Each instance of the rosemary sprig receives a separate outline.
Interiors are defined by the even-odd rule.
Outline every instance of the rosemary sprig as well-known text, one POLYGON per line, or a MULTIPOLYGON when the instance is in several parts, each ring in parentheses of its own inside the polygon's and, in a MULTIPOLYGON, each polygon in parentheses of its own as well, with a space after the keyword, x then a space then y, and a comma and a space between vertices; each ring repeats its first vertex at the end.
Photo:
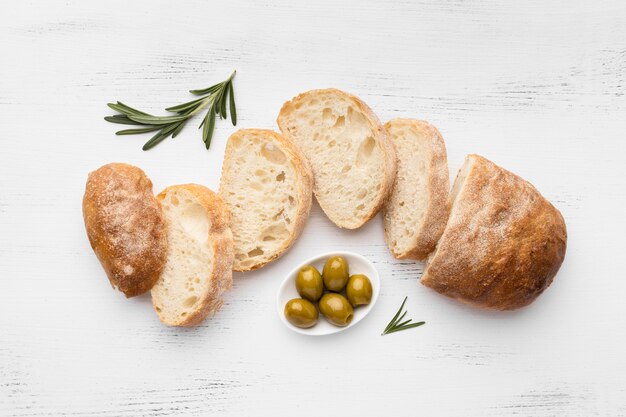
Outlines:
POLYGON ((207 112, 199 128, 203 128, 202 137, 207 150, 209 149, 215 125, 215 119, 218 114, 222 120, 228 118, 226 104, 229 100, 230 118, 234 127, 237 122, 233 85, 232 80, 237 72, 233 72, 226 80, 205 89, 191 90, 190 93, 201 96, 200 98, 178 105, 164 109, 176 115, 166 116, 155 116, 138 110, 126 105, 122 102, 108 103, 108 107, 120 113, 112 116, 108 116, 103 119, 112 123, 128 125, 143 126, 139 128, 119 130, 115 135, 132 135, 158 131, 143 147, 144 151, 150 149, 169 137, 175 138, 190 119, 202 110, 208 106, 207 112))
POLYGON ((407 300, 408 296, 406 296, 398 311, 381 334, 381 336, 399 331, 405 330, 423 325, 425 323, 424 321, 413 323, 411 323, 412 319, 409 319, 405 321, 402 321, 408 312, 401 313, 407 300))

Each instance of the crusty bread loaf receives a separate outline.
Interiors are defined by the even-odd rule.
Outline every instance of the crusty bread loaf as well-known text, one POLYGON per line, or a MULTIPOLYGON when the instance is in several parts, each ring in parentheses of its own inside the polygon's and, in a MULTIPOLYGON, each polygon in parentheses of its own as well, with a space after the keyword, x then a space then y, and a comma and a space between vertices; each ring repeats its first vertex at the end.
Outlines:
POLYGON ((222 293, 232 286, 233 239, 229 226, 230 216, 227 208, 219 196, 207 188, 199 185, 188 184, 168 187, 157 196, 162 206, 165 215, 169 242, 165 267, 160 278, 151 290, 153 305, 159 318, 163 323, 173 326, 192 326, 198 324, 222 306, 222 293))
POLYGON ((220 193, 232 214, 231 228, 233 232, 235 257, 233 267, 234 271, 245 271, 258 268, 279 257, 292 245, 300 234, 309 215, 311 206, 313 177, 306 159, 291 142, 271 130, 245 129, 236 132, 230 136, 226 147, 220 187, 220 193))
POLYGON ((475 306, 499 310, 512 310, 528 305, 538 297, 551 283, 565 256, 567 235, 565 223, 559 211, 551 204, 530 184, 518 176, 477 155, 469 155, 456 178, 451 194, 452 204, 450 218, 435 251, 430 257, 421 281, 425 285, 445 295, 475 306))
POLYGON ((134 166, 121 163, 110 163, 89 174, 83 201, 83 212, 85 225, 90 244, 103 267, 113 287, 118 289, 128 297, 139 295, 151 289, 164 267, 167 242, 165 223, 159 204, 153 194, 151 182, 142 170, 134 166))
POLYGON ((314 176, 314 193, 321 207, 326 214, 337 226, 350 229, 358 228, 375 216, 390 193, 396 173, 396 158, 394 149, 378 119, 368 106, 356 97, 336 89, 308 91, 285 103, 280 112, 277 122, 283 135, 294 142, 310 161, 314 176))
POLYGON ((385 239, 393 255, 399 259, 424 259, 432 252, 444 229, 449 215, 449 178, 446 149, 443 137, 434 126, 424 121, 409 119, 395 119, 386 123, 385 128, 390 139, 394 144, 397 155, 397 173, 393 190, 383 209, 385 239))

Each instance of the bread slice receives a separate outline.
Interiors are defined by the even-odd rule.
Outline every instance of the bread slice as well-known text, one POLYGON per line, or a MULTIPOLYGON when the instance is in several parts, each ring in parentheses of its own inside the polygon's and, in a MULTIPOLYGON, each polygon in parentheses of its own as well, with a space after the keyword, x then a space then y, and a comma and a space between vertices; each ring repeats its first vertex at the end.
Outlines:
POLYGON ((399 259, 423 259, 432 252, 444 229, 449 215, 449 178, 446 149, 443 137, 435 127, 427 122, 410 119, 395 119, 386 123, 385 127, 389 137, 394 144, 397 154, 397 173, 393 190, 383 209, 385 239, 393 255, 399 259))
POLYGON ((376 215, 391 191, 396 171, 396 158, 394 149, 378 119, 369 107, 355 96, 336 89, 308 91, 285 103, 280 112, 277 122, 283 135, 294 142, 309 160, 314 174, 314 193, 321 207, 331 221, 341 228, 354 229, 360 227, 376 215))
POLYGON ((152 183, 143 171, 138 167, 122 163, 110 163, 89 174, 83 201, 83 213, 86 230, 91 246, 102 265, 112 286, 130 298, 149 291, 158 279, 165 264, 167 241, 165 220, 159 204, 152 191, 152 183))
POLYGON ((176 326, 192 326, 200 323, 210 314, 218 310, 222 304, 222 293, 232 286, 233 241, 229 223, 229 212, 219 196, 207 188, 199 185, 188 184, 168 187, 157 196, 161 204, 166 218, 169 243, 165 267, 160 278, 151 290, 153 305, 160 320, 167 325, 176 326))
POLYGON ((232 214, 231 228, 233 232, 235 258, 233 266, 234 271, 246 271, 258 268, 277 258, 290 248, 300 234, 309 215, 311 206, 313 177, 307 161, 294 145, 279 134, 270 130, 244 129, 236 132, 230 136, 226 148, 220 187, 220 193, 232 214))
POLYGON ((512 310, 528 305, 538 297, 551 283, 564 259, 567 236, 565 223, 559 211, 551 204, 530 184, 518 176, 477 155, 469 155, 456 178, 452 191, 452 204, 450 218, 435 251, 430 258, 420 282, 443 294, 474 306, 499 310, 512 310))

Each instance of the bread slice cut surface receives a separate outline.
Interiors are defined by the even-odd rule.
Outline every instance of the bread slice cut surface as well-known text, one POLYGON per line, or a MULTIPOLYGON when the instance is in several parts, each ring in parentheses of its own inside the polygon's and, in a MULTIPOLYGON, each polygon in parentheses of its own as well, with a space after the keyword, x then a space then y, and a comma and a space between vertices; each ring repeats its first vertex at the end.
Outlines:
POLYGON ((219 192, 232 214, 231 228, 233 232, 235 258, 233 267, 235 271, 245 271, 258 268, 277 258, 290 248, 302 231, 310 212, 312 197, 313 177, 307 160, 293 144, 277 133, 269 130, 253 129, 244 129, 236 132, 229 138, 226 149, 219 192))
POLYGON ((559 211, 530 184, 518 176, 477 155, 469 155, 456 178, 452 191, 452 206, 449 220, 435 251, 431 255, 421 281, 425 285, 445 295, 474 306, 498 310, 513 310, 530 304, 549 286, 561 265, 565 256, 567 235, 565 223, 559 211))
POLYGON ((396 158, 394 149, 377 117, 368 106, 355 96, 336 89, 308 91, 285 103, 281 110, 277 120, 280 129, 284 135, 298 146, 309 160, 314 174, 314 193, 321 207, 330 220, 340 227, 351 229, 358 228, 375 216, 380 209, 391 190, 396 173, 396 158))
POLYGON ((230 218, 227 208, 219 196, 207 188, 199 185, 188 184, 168 187, 157 196, 162 205, 166 220, 169 244, 165 267, 161 276, 151 291, 153 304, 159 318, 163 323, 173 326, 190 326, 198 324, 222 306, 222 293, 231 287, 232 281, 233 241, 229 224, 230 218))
POLYGON ((434 126, 424 121, 409 119, 396 119, 386 123, 385 128, 396 149, 398 165, 394 188, 384 207, 383 216, 386 241, 393 255, 397 258, 424 259, 433 250, 443 231, 449 215, 449 177, 445 144, 442 136, 434 126))

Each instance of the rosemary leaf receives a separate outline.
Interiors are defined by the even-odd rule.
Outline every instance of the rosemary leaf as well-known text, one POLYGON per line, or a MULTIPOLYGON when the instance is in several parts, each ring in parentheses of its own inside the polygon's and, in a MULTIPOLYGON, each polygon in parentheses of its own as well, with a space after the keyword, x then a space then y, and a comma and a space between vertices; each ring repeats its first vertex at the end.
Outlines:
POLYGON ((115 115, 113 116, 106 116, 104 119, 109 122, 118 124, 135 125, 142 125, 142 123, 139 123, 129 119, 126 115, 115 115))
POLYGON ((117 101, 117 105, 120 106, 121 106, 129 111, 133 112, 137 114, 145 115, 149 115, 149 114, 133 108, 119 101, 117 101))
POLYGON ((205 89, 190 90, 189 92, 192 94, 197 95, 203 95, 210 94, 218 90, 223 86, 223 82, 221 82, 205 89))
POLYGON ((406 316, 407 312, 406 310, 398 319, 394 322, 393 327, 398 326, 398 323, 406 316))
POLYGON ((149 150, 168 137, 175 138, 182 130, 189 120, 202 110, 209 107, 199 127, 203 129, 202 137, 207 149, 209 149, 215 127, 215 119, 218 114, 222 120, 228 118, 226 106, 226 100, 230 97, 231 122, 236 126, 236 115, 233 85, 232 81, 237 71, 233 72, 227 79, 208 88, 196 90, 190 90, 191 94, 203 96, 190 101, 164 109, 177 115, 155 116, 131 107, 121 102, 107 103, 108 107, 120 113, 110 116, 106 116, 105 120, 112 123, 140 126, 145 127, 134 129, 126 129, 116 132, 117 135, 131 135, 159 131, 143 145, 143 150, 149 150))
POLYGON ((143 150, 147 150, 155 146, 162 141, 171 135, 174 130, 178 127, 177 124, 175 124, 163 128, 162 130, 155 135, 147 142, 143 145, 143 150))
POLYGON ((216 94, 214 102, 214 109, 216 114, 219 115, 221 120, 223 118, 221 112, 220 114, 221 107, 221 103, 224 93, 226 90, 226 86, 223 86, 225 87, 219 90, 219 91, 214 94, 216 94))
POLYGON ((235 126, 237 122, 236 110, 235 105, 233 88, 232 84, 232 80, 229 84, 229 94, 230 110, 232 125, 235 126))
POLYGON ((405 298, 399 309, 387 326, 384 331, 383 333, 384 333, 388 330, 393 327, 396 322, 396 321, 400 315, 403 308, 407 300, 408 296, 405 296, 405 298))
POLYGON ((412 323, 412 324, 405 326, 404 326, 402 330, 411 328, 418 327, 425 324, 426 323, 425 321, 421 321, 421 322, 412 323))
POLYGON ((412 319, 409 319, 401 323, 395 325, 394 327, 402 327, 406 325, 412 321, 412 319))
POLYGON ((227 117, 226 108, 226 101, 229 90, 230 82, 230 80, 228 84, 224 89, 221 97, 220 108, 220 117, 224 119, 228 118, 227 117))
POLYGON ((179 122, 178 126, 172 133, 172 138, 175 138, 180 132, 185 125, 187 121, 188 120, 183 120, 185 121, 179 122))
POLYGON ((129 135, 146 133, 162 129, 162 126, 150 126, 152 127, 133 129, 127 129, 116 132, 116 135, 129 135))
POLYGON ((405 297, 399 309, 387 326, 380 335, 384 335, 413 328, 426 324, 424 321, 415 323, 411 323, 412 319, 407 320, 402 322, 402 318, 403 319, 407 313, 407 311, 401 314, 408 297, 405 297))
POLYGON ((143 145, 142 150, 146 151, 152 148, 158 144, 162 141, 167 138, 168 135, 165 135, 161 132, 159 132, 143 145))
POLYGON ((201 97, 201 98, 185 103, 175 106, 169 107, 164 110, 177 113, 179 113, 186 110, 195 108, 207 98, 205 97, 201 97))
POLYGON ((203 133, 203 140, 205 143, 206 149, 209 149, 214 129, 215 123, 215 105, 212 105, 207 114, 204 126, 203 133))
POLYGON ((128 115, 130 119, 143 124, 152 125, 169 125, 186 119, 189 116, 154 116, 132 115, 128 115))
POLYGON ((138 115, 149 116, 149 114, 142 112, 124 104, 124 103, 118 101, 117 103, 108 103, 107 106, 114 110, 126 115, 138 115))
POLYGON ((390 330, 386 333, 384 334, 388 334, 400 331, 406 330, 411 328, 418 327, 426 323, 423 320, 422 322, 412 323, 412 324, 401 327, 393 328, 395 329, 390 330))

